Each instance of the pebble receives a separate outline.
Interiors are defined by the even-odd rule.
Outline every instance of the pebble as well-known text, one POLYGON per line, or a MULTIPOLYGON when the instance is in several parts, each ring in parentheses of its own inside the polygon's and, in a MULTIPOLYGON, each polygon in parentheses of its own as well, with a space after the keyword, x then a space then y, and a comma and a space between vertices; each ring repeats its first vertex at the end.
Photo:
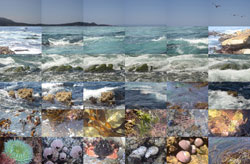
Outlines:
POLYGON ((151 146, 147 151, 145 155, 146 158, 148 158, 153 155, 155 155, 159 152, 159 148, 155 146, 151 146))
POLYGON ((179 161, 183 163, 187 163, 190 162, 191 158, 191 156, 189 152, 187 151, 181 151, 177 153, 176 157, 179 161))
POLYGON ((190 145, 191 147, 190 142, 191 141, 186 140, 182 140, 179 142, 179 146, 184 150, 190 150, 190 145))
POLYGON ((201 138, 196 138, 194 142, 195 146, 198 147, 202 146, 204 142, 203 141, 201 138))

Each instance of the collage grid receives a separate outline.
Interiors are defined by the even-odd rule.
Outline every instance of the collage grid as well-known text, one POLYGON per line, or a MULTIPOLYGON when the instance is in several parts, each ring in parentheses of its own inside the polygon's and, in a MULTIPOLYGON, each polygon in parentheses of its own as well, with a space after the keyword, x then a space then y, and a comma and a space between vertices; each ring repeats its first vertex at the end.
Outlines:
MULTIPOLYGON (((198 25, 182 24, 166 21, 168 16, 182 17, 171 9, 171 5, 167 5, 168 0, 145 1, 139 0, 131 1, 111 0, 109 5, 99 0, 74 0, 70 2, 66 0, 52 0, 27 0, 28 4, 32 5, 33 20, 28 23, 19 23, 0 17, 0 164, 129 164, 185 164, 210 164, 249 163, 250 149, 250 110, 250 26, 243 26, 239 23, 232 27, 227 24, 211 23, 213 27, 201 21, 198 25), (146 11, 156 11, 154 16, 147 15, 148 19, 142 19, 146 11), (127 12, 124 13, 124 5, 127 12), (160 6, 151 6, 155 4, 160 6)), ((222 6, 210 0, 212 5, 210 10, 215 11, 222 6)), ((200 15, 196 21, 202 20, 207 11, 198 11, 200 15)), ((234 17, 245 19, 244 15, 230 14, 234 17)), ((199 9, 206 8, 207 3, 198 5, 199 9)))

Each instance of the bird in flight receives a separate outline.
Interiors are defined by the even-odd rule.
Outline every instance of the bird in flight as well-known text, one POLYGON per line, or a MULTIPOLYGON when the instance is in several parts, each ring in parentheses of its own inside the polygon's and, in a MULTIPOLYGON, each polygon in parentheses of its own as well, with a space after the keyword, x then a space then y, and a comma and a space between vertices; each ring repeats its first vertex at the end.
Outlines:
POLYGON ((222 6, 214 3, 211 3, 216 7, 214 8, 218 8, 222 6))

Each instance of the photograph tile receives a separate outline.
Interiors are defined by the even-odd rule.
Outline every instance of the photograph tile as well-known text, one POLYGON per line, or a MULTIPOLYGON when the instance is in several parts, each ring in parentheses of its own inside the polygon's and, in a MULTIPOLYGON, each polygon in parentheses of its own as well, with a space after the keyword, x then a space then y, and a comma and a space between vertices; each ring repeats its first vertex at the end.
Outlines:
POLYGON ((83 95, 83 100, 84 108, 93 109, 125 109, 125 84, 122 82, 85 82, 84 85, 83 95))
POLYGON ((209 109, 250 109, 250 98, 249 94, 250 90, 250 83, 242 82, 212 82, 214 83, 209 83, 208 98, 209 105, 209 109))
POLYGON ((249 147, 250 143, 250 138, 248 137, 210 137, 209 140, 209 164, 227 164, 231 162, 232 163, 249 163, 250 161, 248 157, 250 153, 249 147))
POLYGON ((248 76, 250 72, 250 55, 243 55, 239 54, 235 55, 225 54, 227 55, 219 54, 212 54, 214 55, 209 55, 209 61, 208 80, 210 82, 248 82, 250 81, 250 77, 248 76))
POLYGON ((0 161, 5 164, 11 164, 18 163, 22 164, 24 163, 37 164, 41 164, 42 162, 42 142, 41 138, 33 137, 3 137, 5 138, 0 138, 0 146, 1 144, 0 151, 0 161))
POLYGON ((99 110, 89 109, 85 109, 84 112, 84 136, 89 137, 121 137, 125 136, 124 132, 125 118, 125 111, 123 110, 99 110))
POLYGON ((75 110, 77 109, 69 110, 51 110, 47 109, 49 110, 42 110, 42 136, 45 137, 79 137, 83 136, 83 110, 75 110))
POLYGON ((208 119, 208 111, 204 110, 191 109, 169 109, 171 110, 167 110, 168 114, 167 121, 167 135, 170 136, 176 136, 189 137, 208 136, 208 123, 207 125, 208 119))
POLYGON ((166 130, 167 128, 167 110, 137 110, 127 109, 125 114, 126 116, 126 122, 125 126, 126 134, 127 137, 162 137, 166 136, 167 132, 166 130))
POLYGON ((166 83, 159 83, 139 82, 127 82, 125 85, 125 103, 126 109, 166 109, 166 95, 167 87, 166 83))
POLYGON ((40 110, 41 108, 41 83, 33 82, 12 82, 8 83, 0 83, 1 87, 0 96, 1 101, 0 108, 2 110, 20 110, 24 109, 31 110, 40 110))
POLYGON ((250 54, 250 45, 249 41, 250 31, 250 27, 248 26, 210 26, 209 29, 209 38, 208 36, 209 42, 209 54, 250 54))
POLYGON ((59 138, 53 137, 45 138, 46 137, 42 138, 42 143, 43 147, 42 152, 42 164, 61 163, 79 164, 83 164, 83 149, 82 138, 68 138, 70 137, 64 138, 59 138))
POLYGON ((104 137, 106 138, 101 137, 93 138, 85 138, 87 137, 83 138, 84 152, 85 152, 84 157, 84 163, 87 164, 100 164, 98 163, 107 164, 125 164, 125 137, 104 137))
POLYGON ((167 82, 167 108, 170 109, 208 109, 208 84, 207 82, 197 83, 177 82, 167 82))
POLYGON ((1 117, 2 117, 0 121, 0 130, 1 128, 0 136, 5 137, 11 136, 24 137, 40 137, 41 135, 41 115, 40 111, 34 110, 13 110, 9 109, 11 110, 1 110, 0 113, 1 117))
POLYGON ((209 118, 208 121, 209 135, 213 137, 214 136, 223 136, 221 137, 233 136, 237 137, 244 136, 250 136, 250 129, 249 125, 250 111, 248 110, 218 110, 212 109, 208 111, 209 118))
POLYGON ((31 55, 33 54, 14 54, 10 55, 0 55, 0 80, 3 82, 9 82, 26 81, 30 81, 37 82, 41 81, 41 70, 42 58, 41 54, 31 55))
POLYGON ((131 164, 135 164, 139 163, 143 164, 152 163, 162 164, 166 163, 166 152, 167 154, 166 145, 166 139, 157 137, 152 138, 142 137, 144 138, 138 137, 129 137, 127 138, 126 139, 126 163, 131 164))
POLYGON ((71 82, 67 82, 63 83, 62 82, 58 83, 42 83, 42 109, 83 109, 83 83, 71 82))
POLYGON ((176 163, 181 163, 198 164, 196 163, 203 164, 208 164, 209 159, 208 158, 209 151, 208 146, 208 138, 203 137, 197 138, 199 137, 168 137, 166 143, 167 141, 167 163, 175 164, 176 163))
POLYGON ((13 54, 41 54, 41 38, 42 28, 40 27, 25 26, 15 27, 11 27, 5 26, 7 27, 0 27, 0 32, 1 30, 0 37, 0 54, 12 55, 13 54))

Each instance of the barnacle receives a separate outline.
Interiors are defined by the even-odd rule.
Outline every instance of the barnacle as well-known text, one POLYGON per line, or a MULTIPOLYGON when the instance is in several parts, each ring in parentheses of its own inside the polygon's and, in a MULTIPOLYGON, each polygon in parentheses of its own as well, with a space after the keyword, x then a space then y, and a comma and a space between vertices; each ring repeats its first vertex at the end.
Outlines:
POLYGON ((19 164, 26 164, 30 163, 33 157, 33 151, 31 147, 31 146, 20 140, 10 140, 4 143, 5 150, 4 148, 4 153, 11 158, 15 160, 19 164))

